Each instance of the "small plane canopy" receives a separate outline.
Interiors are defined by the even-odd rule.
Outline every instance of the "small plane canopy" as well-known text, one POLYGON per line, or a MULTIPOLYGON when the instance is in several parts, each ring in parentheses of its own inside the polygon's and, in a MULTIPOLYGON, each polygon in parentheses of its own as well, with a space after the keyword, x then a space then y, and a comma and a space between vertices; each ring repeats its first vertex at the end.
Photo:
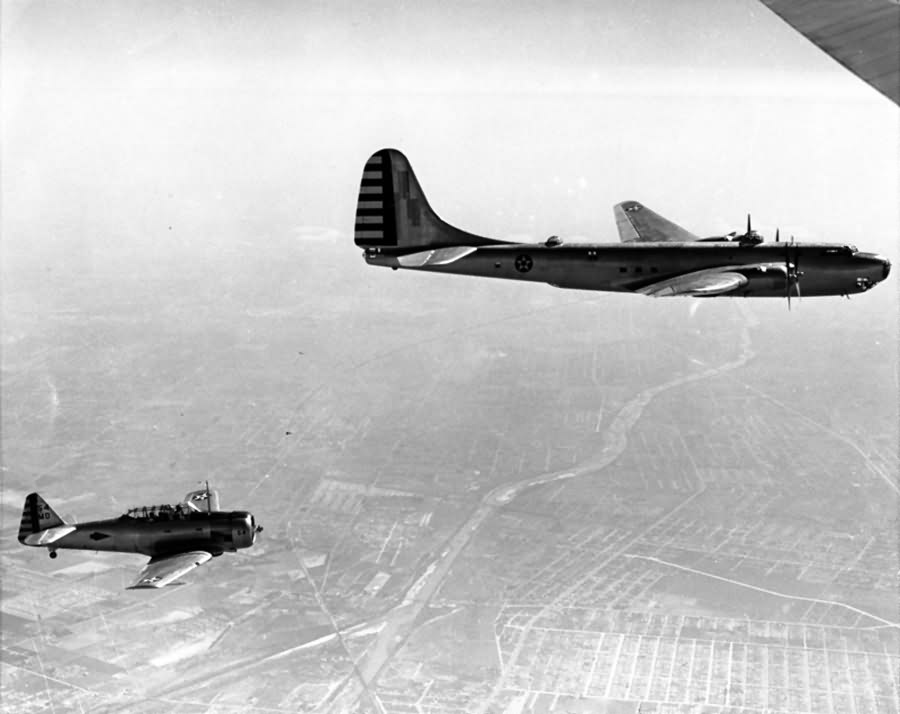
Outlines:
POLYGON ((194 511, 185 504, 181 504, 173 505, 163 504, 161 505, 144 506, 129 509, 124 515, 129 518, 142 521, 184 520, 194 511))
POLYGON ((136 507, 128 510, 123 517, 141 521, 185 520, 193 514, 219 510, 219 503, 218 494, 215 490, 203 489, 188 493, 182 502, 174 505, 167 504, 136 507))

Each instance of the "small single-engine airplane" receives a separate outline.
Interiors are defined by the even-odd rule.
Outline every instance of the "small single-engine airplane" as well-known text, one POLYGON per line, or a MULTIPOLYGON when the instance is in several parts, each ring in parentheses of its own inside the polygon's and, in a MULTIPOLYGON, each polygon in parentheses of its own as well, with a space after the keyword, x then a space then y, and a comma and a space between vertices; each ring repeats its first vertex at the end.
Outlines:
POLYGON ((549 283, 562 288, 640 293, 654 297, 675 296, 784 297, 801 296, 801 276, 804 296, 837 295, 847 296, 869 290, 889 275, 890 263, 884 256, 859 251, 851 245, 781 241, 778 231, 774 243, 765 243, 747 219, 746 233, 700 238, 632 199, 613 207, 621 243, 564 244, 556 235, 538 244, 515 243, 472 235, 441 220, 429 204, 405 155, 394 149, 382 149, 371 156, 364 168, 357 205, 355 227, 355 244, 363 249, 366 262, 372 265, 549 283))
POLYGON ((50 558, 56 558, 58 549, 72 549, 140 553, 151 556, 131 588, 163 588, 194 568, 223 553, 250 547, 263 527, 256 524, 254 516, 246 511, 219 511, 218 494, 208 488, 187 494, 183 503, 133 508, 118 518, 74 524, 65 523, 37 493, 28 494, 25 501, 18 538, 24 545, 48 547, 50 558))

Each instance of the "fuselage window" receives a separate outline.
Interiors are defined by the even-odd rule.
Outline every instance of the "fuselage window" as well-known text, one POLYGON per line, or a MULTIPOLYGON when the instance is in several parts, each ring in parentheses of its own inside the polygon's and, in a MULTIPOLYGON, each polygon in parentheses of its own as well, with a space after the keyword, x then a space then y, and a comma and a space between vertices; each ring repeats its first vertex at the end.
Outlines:
POLYGON ((638 266, 634 268, 635 273, 642 273, 642 269, 643 270, 642 266, 638 266))
POLYGON ((627 267, 620 267, 619 270, 620 273, 626 273, 627 271, 627 267))
POLYGON ((658 268, 656 267, 651 267, 650 270, 651 273, 658 273, 658 268))

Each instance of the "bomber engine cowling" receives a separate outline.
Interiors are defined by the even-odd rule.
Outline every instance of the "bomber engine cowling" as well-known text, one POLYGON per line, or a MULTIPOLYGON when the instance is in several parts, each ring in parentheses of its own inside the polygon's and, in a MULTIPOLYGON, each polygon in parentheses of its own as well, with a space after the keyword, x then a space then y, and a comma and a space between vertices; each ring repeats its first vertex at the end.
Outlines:
POLYGON ((783 266, 777 265, 775 266, 769 266, 764 270, 759 270, 747 271, 743 273, 748 280, 748 282, 741 290, 764 294, 782 292, 785 290, 786 278, 786 270, 783 266))

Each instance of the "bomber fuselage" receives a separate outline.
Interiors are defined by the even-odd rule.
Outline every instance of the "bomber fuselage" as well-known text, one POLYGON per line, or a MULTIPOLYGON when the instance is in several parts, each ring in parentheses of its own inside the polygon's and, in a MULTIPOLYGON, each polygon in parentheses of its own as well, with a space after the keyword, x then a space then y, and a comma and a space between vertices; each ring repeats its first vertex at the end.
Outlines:
POLYGON ((787 263, 802 274, 802 295, 846 295, 864 292, 887 277, 891 264, 880 255, 860 252, 851 246, 823 243, 797 243, 779 242, 748 245, 730 241, 698 241, 683 243, 561 244, 505 244, 481 245, 466 255, 446 264, 418 264, 404 259, 414 251, 390 247, 365 249, 365 259, 371 265, 547 283, 562 288, 630 292, 639 292, 642 287, 691 272, 732 266, 739 272, 746 269, 749 283, 730 294, 737 297, 785 297, 787 263))

